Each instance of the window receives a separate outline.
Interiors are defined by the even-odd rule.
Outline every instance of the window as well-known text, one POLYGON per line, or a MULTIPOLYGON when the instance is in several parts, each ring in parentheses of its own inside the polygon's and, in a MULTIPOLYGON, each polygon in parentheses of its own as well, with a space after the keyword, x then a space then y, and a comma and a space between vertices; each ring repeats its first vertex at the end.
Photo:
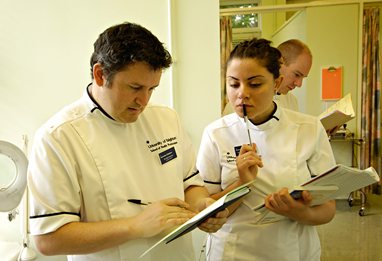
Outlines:
MULTIPOLYGON (((261 37, 261 17, 259 13, 241 14, 239 13, 231 16, 232 22, 232 38, 233 46, 242 41, 250 39, 254 37, 261 37)), ((235 8, 240 8, 244 9, 250 7, 255 7, 261 4, 261 0, 241 0, 237 1, 231 0, 220 0, 220 9, 235 8)))

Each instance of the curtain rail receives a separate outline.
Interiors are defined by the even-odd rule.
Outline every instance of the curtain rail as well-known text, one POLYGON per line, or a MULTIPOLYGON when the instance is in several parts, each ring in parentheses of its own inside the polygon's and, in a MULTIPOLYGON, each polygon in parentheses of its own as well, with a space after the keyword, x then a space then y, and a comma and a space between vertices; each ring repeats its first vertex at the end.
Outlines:
POLYGON ((304 9, 308 7, 317 7, 326 6, 343 5, 354 4, 373 3, 382 2, 381 0, 345 0, 341 1, 321 2, 313 2, 302 4, 295 4, 275 5, 265 6, 249 7, 244 9, 242 8, 228 8, 220 10, 220 16, 229 16, 237 14, 245 14, 265 12, 286 11, 296 11, 304 9))

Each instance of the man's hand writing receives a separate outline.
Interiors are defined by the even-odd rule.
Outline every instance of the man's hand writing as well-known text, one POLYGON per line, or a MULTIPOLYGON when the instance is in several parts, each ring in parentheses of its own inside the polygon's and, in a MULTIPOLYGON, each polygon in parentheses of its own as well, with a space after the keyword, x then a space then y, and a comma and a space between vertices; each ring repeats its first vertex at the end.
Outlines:
POLYGON ((144 207, 143 211, 135 217, 136 221, 133 229, 137 231, 138 234, 145 238, 155 236, 161 232, 174 227, 182 224, 191 218, 196 214, 189 210, 189 204, 179 199, 175 198, 171 198, 156 202, 155 202, 144 207))

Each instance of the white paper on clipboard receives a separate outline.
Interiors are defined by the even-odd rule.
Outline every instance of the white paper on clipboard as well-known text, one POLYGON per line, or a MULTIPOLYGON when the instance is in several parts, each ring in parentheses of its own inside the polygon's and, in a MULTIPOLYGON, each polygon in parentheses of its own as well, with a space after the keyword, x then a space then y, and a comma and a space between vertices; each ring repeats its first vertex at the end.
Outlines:
MULTIPOLYGON (((346 166, 338 163, 337 165, 303 184, 299 187, 308 189, 311 187, 316 188, 328 186, 331 187, 336 187, 339 189, 331 191, 327 190, 328 193, 320 193, 320 199, 315 202, 313 197, 313 204, 322 204, 330 200, 335 199, 343 195, 349 194, 354 191, 358 190, 374 183, 379 182, 380 179, 378 174, 373 167, 362 170, 355 168, 346 166)), ((261 213, 256 221, 257 224, 275 222, 286 217, 278 215, 264 207, 264 203, 253 208, 253 210, 261 213)))

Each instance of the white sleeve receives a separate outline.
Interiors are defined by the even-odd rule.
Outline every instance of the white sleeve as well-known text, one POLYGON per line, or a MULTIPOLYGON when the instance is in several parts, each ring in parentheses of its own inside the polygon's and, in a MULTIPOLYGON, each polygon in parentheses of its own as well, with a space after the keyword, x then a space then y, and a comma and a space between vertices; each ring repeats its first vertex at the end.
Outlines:
POLYGON ((320 120, 317 117, 316 128, 316 133, 315 138, 316 142, 312 156, 308 160, 308 165, 310 170, 313 175, 317 175, 324 172, 335 165, 336 163, 332 149, 326 132, 320 120))
POLYGON ((30 226, 31 234, 36 235, 52 232, 67 223, 80 220, 81 201, 79 184, 76 176, 75 167, 65 152, 64 148, 65 142, 58 143, 50 133, 40 131, 36 136, 28 167, 28 185, 30 193, 30 226))
POLYGON ((201 142, 199 150, 197 157, 197 167, 201 175, 210 194, 217 193, 221 191, 221 171, 219 151, 218 152, 217 144, 213 141, 207 127, 203 133, 201 142))

